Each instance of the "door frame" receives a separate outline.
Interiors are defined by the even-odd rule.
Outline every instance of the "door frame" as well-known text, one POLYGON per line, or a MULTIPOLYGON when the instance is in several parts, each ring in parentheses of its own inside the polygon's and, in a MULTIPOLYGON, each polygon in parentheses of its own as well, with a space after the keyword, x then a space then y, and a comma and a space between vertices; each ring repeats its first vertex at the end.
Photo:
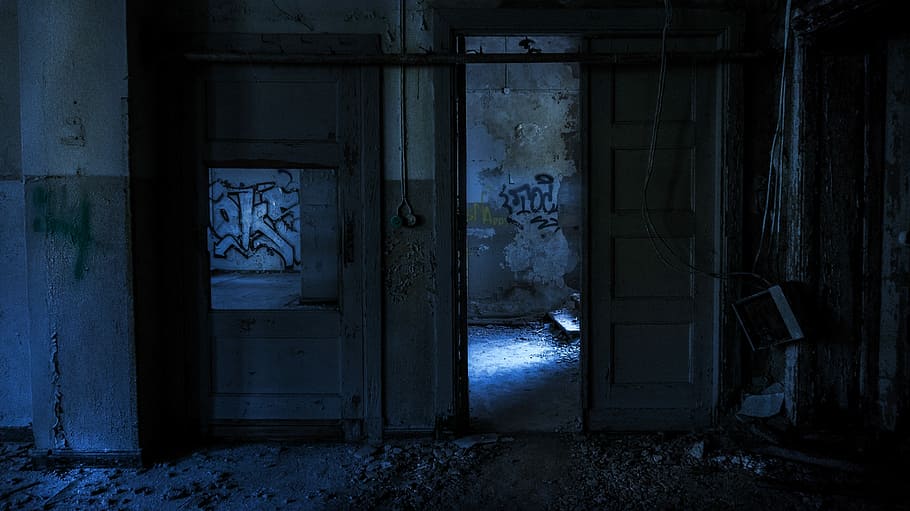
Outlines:
MULTIPOLYGON (((452 99, 436 102, 435 129, 436 172, 435 178, 438 256, 440 271, 437 276, 439 303, 436 319, 437 428, 463 432, 469 430, 468 367, 467 350, 466 181, 464 117, 464 65, 437 67, 434 73, 435 97, 452 99)), ((460 35, 549 34, 555 35, 600 36, 618 33, 659 38, 664 19, 664 9, 600 9, 594 10, 514 9, 442 9, 436 11, 434 22, 434 48, 437 53, 454 54, 461 50, 457 46, 460 35)), ((721 119, 721 133, 717 142, 720 156, 715 177, 716 198, 712 209, 717 218, 716 249, 720 271, 741 267, 739 250, 727 248, 742 246, 742 66, 733 60, 720 63, 719 108, 721 119)), ((720 310, 713 325, 711 409, 713 422, 723 393, 737 386, 739 378, 739 346, 735 321, 727 305, 738 297, 738 285, 727 279, 714 287, 720 310), (731 372, 721 380, 721 366, 731 372)), ((681 33, 719 36, 726 52, 742 48, 743 14, 720 10, 674 9, 670 37, 681 33)), ((583 148, 581 161, 583 194, 584 235, 582 265, 582 332, 589 332, 590 281, 588 201, 587 70, 582 64, 582 140, 583 148)), ((588 429, 588 384, 590 371, 587 343, 582 340, 580 376, 584 429, 588 429)))
MULTIPOLYGON (((227 428, 217 434, 254 439, 258 436, 299 437, 320 437, 341 434, 348 440, 359 440, 365 436, 372 442, 382 441, 382 358, 381 205, 380 102, 381 72, 379 66, 356 66, 356 71, 349 66, 338 68, 343 72, 357 72, 357 82, 360 118, 353 120, 358 130, 358 147, 338 144, 344 158, 360 173, 360 200, 363 211, 352 220, 359 223, 352 260, 362 265, 360 309, 350 312, 361 317, 363 384, 360 394, 351 396, 351 403, 342 403, 343 410, 362 409, 360 419, 341 418, 338 424, 313 423, 296 425, 290 428, 256 427, 227 428)), ((204 58, 191 74, 187 100, 194 107, 187 111, 192 142, 185 165, 190 171, 183 179, 196 195, 191 237, 198 254, 191 263, 191 289, 196 298, 194 307, 196 343, 189 343, 187 356, 195 365, 195 391, 190 399, 191 417, 203 438, 216 436, 211 429, 208 395, 203 394, 211 379, 211 326, 208 321, 210 305, 208 234, 208 203, 199 198, 208 187, 206 152, 206 105, 204 87, 205 72, 213 66, 294 67, 305 69, 308 64, 266 64, 252 57, 245 62, 212 64, 204 58)), ((381 53, 380 37, 369 34, 358 35, 308 34, 304 39, 298 34, 225 34, 197 34, 187 46, 199 55, 239 52, 251 55, 267 55, 274 50, 275 41, 287 54, 308 55, 334 55, 343 47, 343 53, 357 55, 377 55, 381 53)), ((293 161, 236 160, 229 163, 256 166, 266 165, 278 168, 306 168, 310 165, 303 158, 293 161)))

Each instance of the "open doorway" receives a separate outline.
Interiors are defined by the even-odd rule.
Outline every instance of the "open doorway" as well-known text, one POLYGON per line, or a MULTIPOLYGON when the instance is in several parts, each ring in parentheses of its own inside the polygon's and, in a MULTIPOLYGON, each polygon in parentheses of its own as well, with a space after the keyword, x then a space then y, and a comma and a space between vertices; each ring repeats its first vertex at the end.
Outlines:
MULTIPOLYGON (((581 307, 583 237, 584 227, 580 121, 581 81, 578 63, 484 63, 465 66, 465 173, 469 406, 472 429, 482 431, 578 431, 582 429, 580 355, 582 339, 578 320, 581 307)), ((463 47, 467 53, 575 53, 580 51, 581 37, 534 35, 466 36, 463 47)))

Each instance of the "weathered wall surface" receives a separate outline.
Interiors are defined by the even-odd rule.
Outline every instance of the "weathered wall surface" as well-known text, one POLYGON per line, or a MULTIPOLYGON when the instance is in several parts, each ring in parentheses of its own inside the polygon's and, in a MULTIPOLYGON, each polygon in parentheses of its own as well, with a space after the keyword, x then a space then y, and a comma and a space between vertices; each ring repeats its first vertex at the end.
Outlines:
MULTIPOLYGON (((429 429, 448 403, 435 392, 449 383, 438 379, 435 362, 449 347, 435 342, 443 333, 435 331, 435 319, 445 313, 437 308, 439 283, 451 277, 447 268, 438 266, 439 227, 431 214, 439 198, 432 197, 438 172, 435 160, 433 70, 421 68, 406 69, 407 91, 403 99, 399 92, 401 70, 392 66, 383 69, 383 139, 384 211, 390 217, 399 203, 399 173, 402 161, 400 106, 406 102, 411 202, 423 222, 414 229, 392 229, 387 222, 383 238, 384 273, 383 351, 386 428, 395 429, 429 429)), ((252 2, 241 0, 192 0, 151 7, 154 29, 145 33, 145 40, 167 44, 166 31, 188 32, 305 33, 379 33, 386 54, 401 50, 400 1, 343 0, 329 4, 307 0, 252 2)), ((503 267, 511 256, 506 276, 524 278, 537 270, 529 261, 531 255, 543 253, 523 244, 506 256, 506 247, 516 240, 516 225, 508 222, 508 211, 499 200, 512 199, 509 186, 539 188, 541 200, 550 183, 528 168, 513 168, 513 183, 508 181, 509 173, 492 163, 506 158, 504 143, 502 152, 476 158, 477 186, 471 190, 472 244, 475 253, 501 251, 503 267), (504 226, 513 230, 494 247, 492 241, 504 226), (506 183, 506 198, 497 196, 506 183)), ((741 108, 744 114, 739 140, 744 141, 743 152, 743 214, 746 225, 742 239, 752 241, 758 238, 768 150, 774 121, 769 115, 776 103, 776 56, 744 64, 746 88, 733 108, 741 108)), ((406 0, 407 52, 431 51, 434 8, 494 8, 503 7, 602 8, 642 6, 634 0, 513 2, 507 1, 406 0)), ((779 0, 745 1, 735 0, 679 0, 673 7, 736 8, 746 9, 746 49, 780 47, 783 3, 779 0)), ((739 344, 741 338, 724 339, 724 388, 732 397, 751 375, 772 372, 760 366, 784 361, 754 359, 739 344)), ((563 179, 556 185, 555 173, 553 190, 562 240, 557 236, 547 237, 546 255, 571 253, 575 244, 567 227, 573 220, 566 204, 581 193, 563 179)), ((501 88, 477 86, 471 100, 488 101, 484 115, 492 126, 502 106, 494 97, 505 97, 501 88)), ((503 133, 477 132, 511 142, 514 149, 531 152, 520 141, 537 133, 532 129, 515 131, 516 123, 503 133)), ((837 406, 855 406, 856 388, 827 387, 824 398, 837 406)), ((843 343, 828 346, 822 360, 845 360, 855 351, 843 343)), ((574 266, 570 255, 551 266, 559 267, 566 286, 574 287, 574 266)), ((153 176, 141 189, 163 194, 176 179, 153 176)), ((830 298, 853 284, 833 280, 823 291, 830 298)), ((785 266, 786 247, 777 247, 770 267, 785 266)), ((743 260, 750 263, 756 246, 727 246, 727 250, 742 250, 743 260)), ((136 209, 151 218, 155 201, 140 198, 148 205, 136 209)), ((838 190, 850 186, 843 169, 832 169, 839 174, 838 190)), ((137 134, 157 120, 137 124, 137 134)), ((578 100, 567 97, 559 103, 563 108, 578 100)), ((152 146, 145 148, 149 157, 159 157, 152 146)), ((564 155, 556 158, 563 165, 574 159, 564 155)), ((848 308, 853 300, 843 296, 841 305, 848 308)), ((472 256, 471 263, 480 265, 483 258, 472 256)), ((853 371, 853 365, 839 364, 844 371, 853 371)), ((533 78, 548 81, 549 72, 533 78)), ((517 87, 510 89, 510 96, 519 97, 517 87)), ((171 254, 173 268, 182 264, 171 254)), ((773 278, 775 269, 761 267, 773 278)), ((646 7, 660 9, 659 2, 646 7)), ((189 191, 182 198, 191 200, 189 191)), ((752 290, 743 285, 744 294, 752 290)))
MULTIPOLYGON (((434 428, 437 417, 451 411, 449 399, 436 391, 452 386, 437 373, 438 363, 453 347, 437 343, 437 339, 449 339, 450 332, 437 331, 437 318, 448 312, 440 307, 439 290, 451 284, 451 269, 437 262, 446 259, 438 252, 440 227, 433 216, 438 202, 434 195, 440 170, 436 168, 434 69, 417 67, 405 69, 406 86, 403 102, 400 92, 402 71, 392 65, 383 69, 383 209, 389 218, 399 205, 399 174, 402 167, 401 105, 406 103, 407 155, 410 201, 421 222, 416 228, 393 229, 384 217, 383 249, 383 379, 385 427, 389 430, 424 430, 434 428)), ((551 119, 528 119, 528 130, 519 130, 524 137, 515 138, 515 124, 495 135, 509 142, 518 157, 512 168, 484 184, 490 188, 487 198, 468 199, 479 205, 479 221, 502 222, 513 231, 501 238, 501 262, 505 266, 509 244, 509 268, 501 269, 511 281, 496 292, 517 294, 523 314, 528 304, 545 309, 565 296, 567 289, 579 287, 577 251, 580 244, 580 210, 572 208, 581 193, 580 177, 571 148, 578 136, 567 121, 578 115, 578 83, 565 89, 548 81, 575 75, 558 66, 558 72, 531 73, 516 65, 513 81, 523 76, 527 89, 538 88, 537 100, 527 91, 514 90, 513 97, 527 96, 523 107, 533 107, 536 100, 550 106, 551 119), (523 230, 510 223, 499 193, 503 184, 507 186, 536 188, 549 193, 549 183, 538 183, 537 174, 545 181, 547 173, 554 178, 552 198, 547 207, 558 205, 558 215, 544 222, 559 221, 559 229, 531 222, 538 215, 520 215, 528 225, 523 230), (547 147, 527 143, 540 134, 529 124, 546 125, 557 135, 547 147), (522 284, 534 282, 536 295, 520 288, 522 284), (485 204, 495 209, 485 218, 485 204), (508 183, 508 171, 512 171, 514 183, 508 183), (547 263, 534 265, 535 256, 547 263), (521 285, 513 286, 517 276, 521 285)), ((379 34, 385 53, 398 53, 403 47, 412 54, 433 49, 434 9, 467 8, 529 7, 526 2, 434 0, 406 0, 406 37, 401 38, 401 1, 342 0, 328 4, 311 0, 282 0, 274 2, 251 2, 240 0, 190 0, 149 7, 133 33, 149 41, 160 40, 162 46, 167 44, 166 32, 324 33, 379 34)), ((540 1, 532 6, 557 8, 641 6, 639 2, 578 2, 540 1)), ((680 1, 681 6, 721 7, 736 3, 723 0, 680 1)), ((163 188, 172 177, 154 177, 149 189, 163 188)), ((135 123, 133 133, 140 133, 161 119, 135 123)), ((160 158, 149 145, 136 170, 151 158, 160 158)), ((147 43, 137 45, 140 51, 155 52, 147 43)), ((501 88, 488 96, 504 97, 501 88)), ((193 334, 176 326, 178 334, 193 334)), ((485 93, 479 92, 473 98, 480 100, 485 93)), ((138 215, 149 215, 142 206, 138 215)), ((156 354, 165 362, 166 353, 156 354)))
MULTIPOLYGON (((474 317, 513 317, 543 313, 561 306, 573 291, 580 289, 581 211, 581 179, 577 163, 580 151, 579 118, 580 75, 578 64, 477 64, 466 69, 468 278, 469 316, 474 317)), ((579 51, 581 40, 568 37, 489 37, 468 37, 465 48, 470 52, 519 53, 537 50, 549 53, 579 51)))
POLYGON ((24 194, 21 175, 19 123, 19 73, 16 4, 15 0, 0 0, 0 69, 4 70, 0 76, 0 234, 0 329, 0 427, 25 427, 31 423, 31 387, 29 369, 27 292, 26 294, 26 264, 24 238, 24 194))
POLYGON ((910 77, 910 39, 900 38, 889 42, 887 52, 888 64, 885 133, 885 182, 882 266, 881 325, 878 359, 878 395, 879 419, 885 430, 908 429, 907 410, 910 405, 910 340, 907 317, 910 313, 910 298, 908 294, 907 266, 910 259, 910 245, 899 241, 901 233, 907 233, 910 225, 910 151, 907 142, 910 138, 910 106, 908 84, 910 77))
POLYGON ((3 71, 0 81, 0 179, 18 179, 21 175, 19 123, 19 88, 17 22, 17 6, 15 0, 0 0, 0 67, 3 71))
MULTIPOLYGON (((414 228, 394 229, 388 222, 401 201, 399 188, 402 163, 401 122, 401 68, 390 66, 383 69, 382 111, 383 197, 383 247, 378 247, 384 260, 383 325, 383 382, 385 426, 388 430, 430 430, 435 426, 437 403, 435 320, 437 298, 436 279, 448 279, 449 275, 436 267, 434 179, 435 174, 433 70, 428 68, 410 68, 406 70, 408 188, 410 201, 421 222, 414 228)), ((134 34, 149 40, 165 32, 254 33, 301 33, 380 34, 383 53, 399 53, 402 49, 400 1, 343 0, 329 3, 307 0, 285 0, 274 2, 248 2, 240 0, 192 1, 173 2, 135 12, 134 34)), ((425 2, 408 0, 406 20, 406 51, 417 52, 431 48, 432 10, 425 2)), ((134 120, 133 132, 146 134, 156 120, 148 122, 134 120)), ((144 158, 133 165, 143 176, 155 167, 144 158)), ((152 173, 150 178, 158 183, 147 186, 158 187, 174 177, 152 173)), ((143 153, 155 158, 153 147, 141 147, 143 153)), ((149 351, 148 360, 168 355, 149 351)), ((134 46, 144 52, 147 43, 139 42, 134 46)), ((168 263, 176 270, 181 263, 175 260, 168 263)), ((143 205, 137 215, 148 215, 143 205)), ((141 266, 155 263, 144 259, 141 266)), ((136 140, 142 146, 146 140, 136 140)))
POLYGON ((25 202, 29 316, 35 445, 40 451, 75 452, 126 452, 132 457, 138 449, 130 254, 127 146, 125 5, 123 1, 29 1, 18 3, 23 174, 26 182, 25 202))
POLYGON ((799 35, 794 45, 784 144, 782 229, 758 270, 774 280, 796 280, 804 291, 796 302, 802 307, 807 339, 771 350, 770 363, 783 371, 789 418, 800 425, 896 429, 906 398, 906 251, 897 240, 906 223, 906 160, 900 141, 906 137, 905 55, 888 41, 889 34, 904 32, 886 7, 841 18, 846 5, 811 1, 803 4, 804 13, 793 20, 799 35))
POLYGON ((31 422, 31 385, 29 359, 29 329, 26 286, 26 259, 24 239, 24 202, 22 182, 18 180, 0 180, 0 233, 4 234, 0 242, 0 279, 0 364, 0 427, 25 427, 31 422))

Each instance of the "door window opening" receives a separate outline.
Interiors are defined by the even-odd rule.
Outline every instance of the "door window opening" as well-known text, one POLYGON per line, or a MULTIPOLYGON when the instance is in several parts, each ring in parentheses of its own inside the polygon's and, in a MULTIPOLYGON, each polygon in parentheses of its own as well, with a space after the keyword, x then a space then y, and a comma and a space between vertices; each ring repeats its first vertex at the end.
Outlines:
POLYGON ((338 206, 334 169, 303 170, 289 169, 213 168, 209 170, 209 255, 212 310, 281 310, 298 308, 310 304, 337 301, 339 237, 337 225, 338 206))

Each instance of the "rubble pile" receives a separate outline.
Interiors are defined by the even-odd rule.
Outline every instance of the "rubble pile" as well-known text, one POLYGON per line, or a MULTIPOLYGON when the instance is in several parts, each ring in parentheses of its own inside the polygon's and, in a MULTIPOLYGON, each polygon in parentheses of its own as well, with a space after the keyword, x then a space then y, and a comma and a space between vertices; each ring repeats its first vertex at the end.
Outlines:
POLYGON ((433 441, 411 442, 398 442, 375 449, 369 447, 358 452, 363 461, 355 469, 351 482, 356 493, 349 499, 352 509, 373 509, 377 507, 396 509, 436 509, 448 507, 451 502, 456 502, 465 490, 465 483, 484 461, 502 452, 504 442, 497 442, 494 436, 492 441, 462 442, 462 446, 452 442, 433 441))

